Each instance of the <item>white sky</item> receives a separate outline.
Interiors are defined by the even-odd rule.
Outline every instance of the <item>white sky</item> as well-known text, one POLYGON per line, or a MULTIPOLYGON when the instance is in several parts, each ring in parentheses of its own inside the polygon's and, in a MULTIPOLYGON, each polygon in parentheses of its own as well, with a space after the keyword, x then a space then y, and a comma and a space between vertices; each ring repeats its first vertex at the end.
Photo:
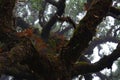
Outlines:
MULTIPOLYGON (((112 53, 110 51, 109 48, 110 47, 114 49, 116 49, 117 44, 116 43, 108 42, 107 43, 100 45, 103 47, 100 52, 103 53, 105 54, 103 55, 108 55, 112 53)), ((100 60, 100 58, 98 54, 98 50, 97 46, 94 50, 92 57, 93 56, 94 57, 92 61, 92 63, 94 63, 100 60)), ((101 71, 103 74, 111 75, 110 74, 110 69, 105 69, 101 71)), ((116 64, 114 62, 112 66, 112 71, 114 72, 117 68, 116 64)), ((101 80, 97 77, 93 77, 95 78, 92 80, 101 80)))
MULTIPOLYGON (((101 54, 107 55, 111 54, 111 51, 108 49, 111 48, 116 49, 117 43, 107 42, 105 44, 101 44, 102 49, 100 51, 101 54)), ((98 61, 99 61, 100 58, 98 54, 98 48, 96 46, 93 51, 93 54, 91 55, 93 58, 94 59, 90 62, 94 63, 98 61)), ((115 65, 114 64, 114 66, 115 66, 115 65)))

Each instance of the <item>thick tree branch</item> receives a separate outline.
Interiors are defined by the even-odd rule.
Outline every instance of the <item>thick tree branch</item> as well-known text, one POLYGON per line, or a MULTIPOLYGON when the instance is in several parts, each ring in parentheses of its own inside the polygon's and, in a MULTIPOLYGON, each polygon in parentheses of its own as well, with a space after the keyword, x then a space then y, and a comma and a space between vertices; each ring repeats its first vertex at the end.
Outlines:
MULTIPOLYGON (((120 9, 118 9, 114 7, 112 7, 112 4, 109 11, 107 14, 107 16, 111 16, 119 20, 120 20, 120 9)), ((92 1, 95 1, 93 0, 87 0, 87 3, 84 3, 84 10, 87 10, 91 7, 92 1)), ((120 3, 118 1, 120 0, 118 0, 115 4, 115 7, 117 3, 120 3)))
POLYGON ((44 39, 42 40, 48 41, 48 39, 50 35, 50 31, 52 27, 57 21, 57 15, 53 15, 55 16, 52 16, 50 20, 46 23, 42 30, 41 37, 44 39))
POLYGON ((41 37, 46 41, 47 41, 50 35, 50 31, 53 25, 57 22, 58 18, 58 15, 60 18, 60 15, 61 17, 64 12, 65 6, 65 1, 67 0, 61 0, 57 2, 57 11, 51 18, 48 22, 47 24, 46 22, 46 24, 42 30, 41 37))
POLYGON ((39 75, 39 79, 42 80, 49 80, 49 79, 53 80, 57 80, 59 78, 61 80, 65 79, 66 80, 71 80, 68 78, 70 78, 69 74, 66 70, 66 67, 61 61, 58 57, 51 54, 44 53, 41 51, 36 49, 34 45, 32 44, 30 39, 28 38, 22 38, 21 37, 20 42, 19 42, 15 45, 14 46, 9 52, 5 53, 6 52, 0 53, 0 74, 9 74, 14 76, 15 77, 20 78, 18 77, 23 78, 28 78, 29 76, 29 75, 33 74, 33 79, 35 75, 36 76, 38 76, 34 78, 37 78, 39 75), (22 72, 25 72, 23 76, 22 72), (48 74, 50 75, 47 75, 48 74))
POLYGON ((94 0, 94 2, 91 6, 86 15, 79 23, 79 25, 75 31, 73 36, 69 42, 65 47, 65 48, 62 49, 60 57, 65 61, 67 65, 74 63, 79 57, 82 54, 78 54, 80 53, 87 47, 88 47, 90 40, 92 40, 92 38, 95 34, 96 28, 98 24, 102 21, 103 17, 105 17, 105 16, 109 10, 110 5, 111 7, 112 0, 94 0))
POLYGON ((120 41, 119 39, 115 37, 108 36, 106 37, 102 37, 98 39, 94 39, 90 44, 86 50, 85 49, 84 54, 91 55, 93 53, 93 49, 98 45, 108 42, 112 42, 117 43, 120 41))
POLYGON ((13 9, 15 5, 16 1, 17 0, 10 0, 4 1, 6 0, 1 0, 0 3, 0 27, 1 27, 0 31, 5 31, 6 29, 5 28, 9 29, 10 31, 13 30, 14 23, 13 18, 13 9))
MULTIPOLYGON (((82 55, 81 54, 79 61, 81 62, 82 60, 83 63, 86 62, 89 64, 91 64, 91 61, 86 57, 82 55)), ((108 77, 104 75, 100 72, 96 72, 98 73, 94 73, 102 80, 110 80, 107 78, 108 77)), ((92 73, 89 73, 84 75, 89 75, 87 76, 89 77, 91 75, 92 77, 92 73)), ((88 77, 86 76, 84 76, 86 77, 88 77)), ((88 80, 87 78, 86 80, 88 80)))
POLYGON ((114 7, 110 7, 110 9, 107 15, 107 16, 111 16, 119 20, 120 20, 120 9, 114 7))
POLYGON ((12 48, 14 44, 15 46, 15 43, 19 41, 19 40, 16 39, 14 33, 15 32, 14 27, 14 22, 13 11, 16 1, 17 0, 10 0, 4 1, 6 0, 0 0, 0 42, 4 43, 5 46, 4 47, 3 51, 6 50, 6 51, 10 50, 11 46, 12 48))
POLYGON ((98 72, 103 69, 106 68, 111 68, 112 65, 114 61, 118 59, 120 56, 120 43, 119 43, 116 49, 116 50, 113 51, 112 54, 111 54, 107 56, 105 56, 97 62, 93 64, 85 63, 84 62, 82 63, 83 62, 77 63, 75 64, 73 68, 73 75, 84 74, 89 73, 93 73, 98 72))
POLYGON ((120 9, 118 9, 114 7, 110 7, 110 10, 109 11, 114 14, 118 16, 120 15, 120 9))
POLYGON ((91 54, 93 53, 93 49, 98 45, 103 44, 107 42, 111 42, 116 43, 120 42, 120 41, 117 37, 116 31, 118 31, 120 29, 118 27, 118 30, 117 29, 114 31, 113 30, 115 29, 115 26, 118 26, 116 25, 112 26, 111 25, 111 29, 109 29, 109 31, 105 34, 106 35, 99 38, 97 38, 91 41, 90 45, 88 47, 84 52, 84 54, 92 55, 91 54), (114 32, 114 34, 112 37, 112 31, 114 32))

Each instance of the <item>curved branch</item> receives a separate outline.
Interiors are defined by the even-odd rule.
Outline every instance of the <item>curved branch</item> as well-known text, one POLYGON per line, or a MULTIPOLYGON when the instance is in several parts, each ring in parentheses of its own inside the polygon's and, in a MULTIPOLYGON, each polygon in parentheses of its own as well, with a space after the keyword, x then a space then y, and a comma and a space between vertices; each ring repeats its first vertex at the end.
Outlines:
POLYGON ((110 7, 109 12, 110 12, 118 16, 120 15, 120 9, 118 9, 114 7, 110 7))
POLYGON ((76 75, 89 73, 93 73, 98 72, 103 69, 106 68, 111 68, 112 65, 114 61, 118 59, 120 56, 120 43, 119 43, 116 49, 116 50, 113 51, 112 54, 111 54, 107 56, 105 56, 97 62, 92 64, 86 63, 81 63, 83 62, 77 63, 75 64, 72 71, 74 73, 71 75, 76 75))
POLYGON ((50 33, 52 26, 57 22, 58 18, 58 15, 60 18, 60 15, 61 17, 64 12, 65 6, 65 1, 67 0, 61 0, 57 2, 57 11, 46 24, 42 30, 41 36, 43 39, 43 40, 47 41, 50 35, 50 33))
POLYGON ((14 20, 13 13, 13 9, 15 5, 16 1, 17 0, 10 0, 4 1, 6 0, 1 0, 0 3, 0 25, 1 29, 0 27, 0 32, 2 32, 6 30, 7 29, 8 30, 9 28, 9 31, 14 31, 14 22, 13 18, 14 20))
POLYGON ((111 16, 119 20, 120 20, 120 9, 118 9, 114 7, 110 7, 110 9, 107 15, 110 16, 111 16))
POLYGON ((118 43, 120 40, 114 37, 113 37, 107 36, 109 37, 104 37, 99 39, 95 39, 91 42, 89 46, 84 52, 84 54, 91 55, 93 53, 93 49, 98 45, 108 42, 111 42, 118 43))
MULTIPOLYGON (((98 73, 94 73, 102 80, 107 80, 105 79, 110 80, 107 78, 108 77, 104 75, 100 72, 96 72, 98 73)), ((82 55, 81 56, 79 61, 87 62, 87 63, 91 64, 91 61, 86 57, 82 55)), ((93 74, 90 73, 88 74, 84 74, 89 76, 93 74)), ((88 80, 87 78, 86 80, 88 80)))
POLYGON ((52 27, 57 21, 57 16, 55 15, 52 17, 51 18, 45 25, 42 30, 41 37, 42 37, 44 41, 48 41, 49 35, 50 37, 50 32, 52 27))

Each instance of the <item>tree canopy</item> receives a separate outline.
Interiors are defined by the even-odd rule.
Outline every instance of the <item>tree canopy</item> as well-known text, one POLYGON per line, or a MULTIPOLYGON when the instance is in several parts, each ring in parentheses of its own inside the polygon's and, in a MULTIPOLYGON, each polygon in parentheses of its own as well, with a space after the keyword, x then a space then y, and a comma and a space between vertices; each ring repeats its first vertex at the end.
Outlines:
POLYGON ((85 0, 87 1, 81 0, 1 0, 0 3, 0 60, 0 74, 8 75, 12 76, 17 80, 71 80, 76 77, 80 75, 84 76, 85 80, 92 80, 92 73, 94 73, 98 76, 103 80, 109 80, 107 76, 106 78, 100 71, 106 68, 111 69, 113 64, 120 56, 120 45, 119 41, 120 37, 119 33, 120 27, 119 28, 120 10, 118 4, 120 1, 118 0, 85 0), (116 48, 114 51, 111 47, 111 53, 108 55, 102 55, 98 53, 101 57, 101 59, 95 63, 91 63, 89 56, 93 54, 93 49, 97 46, 100 52, 101 45, 99 45, 107 42, 111 42, 118 43, 116 48), (105 24, 108 16, 114 17, 114 25, 109 25, 105 24), (38 28, 33 27, 38 18, 39 20, 39 24, 42 29, 40 32, 38 28), (81 13, 86 12, 85 16, 81 20, 78 18, 81 13), (65 34, 71 34, 68 32, 72 30, 73 33, 71 37, 66 38, 65 34), (23 13, 19 13, 22 9, 23 13), (21 30, 17 29, 21 27, 21 30), (28 16, 31 14, 33 16, 28 16), (105 25, 110 27, 105 27, 105 25))

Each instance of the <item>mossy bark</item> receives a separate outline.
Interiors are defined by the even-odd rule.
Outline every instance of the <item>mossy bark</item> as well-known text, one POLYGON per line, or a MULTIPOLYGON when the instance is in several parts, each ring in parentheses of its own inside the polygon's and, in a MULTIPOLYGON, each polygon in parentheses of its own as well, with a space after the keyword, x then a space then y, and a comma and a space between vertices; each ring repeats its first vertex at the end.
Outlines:
MULTIPOLYGON (((86 73, 92 72, 92 70, 93 69, 93 72, 95 72, 92 65, 87 64, 80 64, 76 65, 76 62, 79 57, 81 54, 80 53, 88 47, 89 43, 92 39, 92 38, 95 34, 95 31, 98 24, 102 21, 103 17, 105 17, 107 12, 109 11, 109 7, 111 6, 112 0, 94 0, 94 2, 88 11, 85 17, 80 21, 78 26, 74 33, 74 34, 70 41, 61 52, 60 55, 54 55, 47 53, 38 52, 31 41, 31 39, 27 37, 19 37, 13 32, 11 27, 13 26, 13 18, 12 11, 14 7, 15 3, 15 0, 1 0, 0 5, 1 3, 0 12, 1 12, 0 19, 0 33, 2 32, 5 34, 0 34, 0 41, 5 42, 6 46, 7 46, 8 50, 4 50, 1 54, 0 52, 0 73, 3 74, 10 74, 16 77, 17 78, 21 78, 21 79, 25 78, 28 80, 30 80, 31 75, 32 76, 31 80, 69 80, 73 77, 73 73, 78 75, 86 73), (86 70, 87 66, 91 68, 91 71, 89 71, 87 72, 86 70), (82 71, 80 70, 79 69, 79 68, 84 69, 82 71), (76 71, 77 70, 81 71, 81 73, 76 71), (82 67, 80 66, 84 67, 85 66, 86 68, 80 68, 82 67), (6 33, 6 29, 8 30, 6 33), (2 18, 3 20, 3 21, 1 20, 2 18), (8 43, 9 45, 6 44, 8 43)), ((120 56, 117 56, 116 58, 116 54, 108 58, 104 58, 96 64, 94 64, 95 69, 97 69, 96 71, 97 71, 101 70, 101 67, 99 70, 99 66, 105 59, 105 64, 102 68, 109 67, 110 67, 114 60, 120 56), (111 64, 108 64, 108 60, 111 60, 111 64), (113 58, 114 59, 110 59, 110 58, 113 58)), ((114 53, 118 53, 119 52, 115 52, 120 50, 116 50, 114 53)))

